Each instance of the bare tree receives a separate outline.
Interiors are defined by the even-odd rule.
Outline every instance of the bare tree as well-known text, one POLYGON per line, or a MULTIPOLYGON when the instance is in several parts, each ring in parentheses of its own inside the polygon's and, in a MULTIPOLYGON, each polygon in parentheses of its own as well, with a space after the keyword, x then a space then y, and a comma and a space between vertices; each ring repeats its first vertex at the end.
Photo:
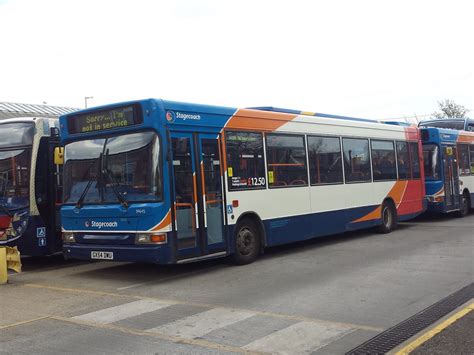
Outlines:
POLYGON ((433 113, 431 118, 434 119, 457 118, 465 118, 469 110, 465 107, 459 104, 457 104, 452 100, 447 99, 443 101, 438 101, 439 109, 440 110, 433 113))

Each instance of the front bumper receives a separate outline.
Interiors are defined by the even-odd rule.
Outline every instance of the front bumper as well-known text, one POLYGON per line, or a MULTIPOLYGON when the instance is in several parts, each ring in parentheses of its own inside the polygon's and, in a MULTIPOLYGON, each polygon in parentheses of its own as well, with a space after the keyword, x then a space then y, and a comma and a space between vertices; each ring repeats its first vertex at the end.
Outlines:
POLYGON ((97 261, 97 259, 91 259, 91 251, 108 252, 113 252, 113 260, 109 261, 128 262, 138 262, 160 264, 167 264, 172 262, 167 251, 166 245, 148 246, 137 246, 97 245, 84 245, 71 243, 71 244, 63 244, 63 254, 66 259, 75 259, 93 261, 97 261))

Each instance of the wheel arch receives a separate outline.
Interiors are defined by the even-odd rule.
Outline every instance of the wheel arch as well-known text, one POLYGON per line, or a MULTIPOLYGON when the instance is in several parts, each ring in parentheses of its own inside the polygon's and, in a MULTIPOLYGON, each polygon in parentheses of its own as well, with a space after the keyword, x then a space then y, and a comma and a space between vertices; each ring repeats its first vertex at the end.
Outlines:
POLYGON ((392 197, 386 197, 383 201, 381 205, 379 206, 381 207, 386 203, 388 203, 392 205, 397 216, 398 218, 398 211, 397 206, 395 202, 392 197))
POLYGON ((249 219, 253 221, 257 227, 260 234, 261 241, 261 245, 262 251, 267 244, 266 232, 262 220, 258 214, 256 212, 252 211, 247 211, 238 217, 237 221, 236 222, 236 226, 241 220, 245 219, 249 219))

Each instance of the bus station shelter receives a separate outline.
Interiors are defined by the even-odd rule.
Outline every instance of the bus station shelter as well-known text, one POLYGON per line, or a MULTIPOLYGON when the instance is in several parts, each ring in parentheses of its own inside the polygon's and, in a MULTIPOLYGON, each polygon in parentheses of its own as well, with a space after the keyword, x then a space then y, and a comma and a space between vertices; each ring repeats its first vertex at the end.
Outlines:
POLYGON ((32 104, 28 104, 5 102, 0 102, 0 120, 9 118, 26 117, 41 117, 56 118, 64 114, 65 114, 80 110, 77 108, 66 107, 58 106, 44 105, 32 104))

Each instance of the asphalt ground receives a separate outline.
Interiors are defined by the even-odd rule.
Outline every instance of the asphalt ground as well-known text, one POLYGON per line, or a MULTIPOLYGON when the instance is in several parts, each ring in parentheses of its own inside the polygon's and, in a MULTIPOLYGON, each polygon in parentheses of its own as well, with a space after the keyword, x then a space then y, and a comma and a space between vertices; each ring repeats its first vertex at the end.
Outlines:
MULTIPOLYGON (((10 284, 0 287, 0 353, 88 353, 92 354, 159 353, 284 353, 343 354, 473 282, 474 277, 474 214, 462 219, 447 217, 426 217, 402 224, 394 233, 383 235, 370 231, 354 232, 270 249, 255 263, 237 268, 226 260, 216 260, 186 265, 164 266, 124 263, 63 261, 61 257, 41 259, 24 259, 24 273, 10 276, 10 284)), ((455 345, 446 344, 451 353, 465 350, 457 347, 472 329, 459 322, 461 331, 469 332, 453 340, 455 345)), ((450 330, 449 326, 415 351, 424 351, 439 336, 450 330)))
MULTIPOLYGON (((474 312, 470 311, 439 332, 434 335, 418 346, 410 354, 417 355, 429 354, 433 355, 456 354, 474 354, 474 312)), ((474 303, 471 303, 471 307, 474 307, 474 303)), ((461 310, 465 310, 464 306, 461 310)))

